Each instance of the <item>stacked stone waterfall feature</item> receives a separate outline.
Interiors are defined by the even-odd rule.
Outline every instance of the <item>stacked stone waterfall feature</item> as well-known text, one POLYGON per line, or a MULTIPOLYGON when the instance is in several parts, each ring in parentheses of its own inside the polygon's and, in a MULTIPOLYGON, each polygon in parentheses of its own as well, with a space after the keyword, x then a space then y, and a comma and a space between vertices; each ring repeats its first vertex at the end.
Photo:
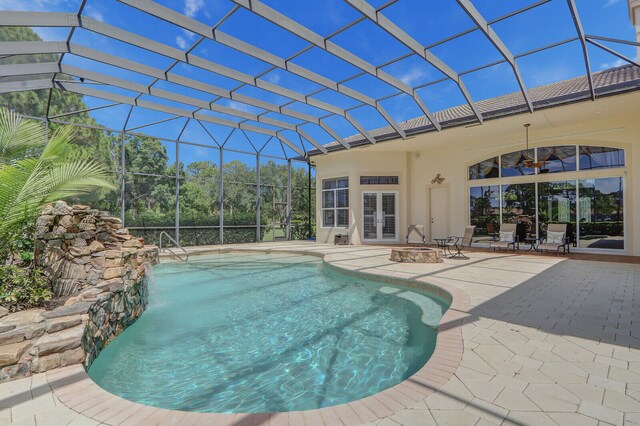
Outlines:
POLYGON ((80 205, 70 206, 61 201, 45 207, 37 222, 36 239, 36 261, 51 281, 55 297, 67 297, 65 304, 52 310, 34 309, 10 313, 0 306, 0 383, 71 364, 82 363, 87 369, 103 348, 141 315, 147 305, 148 295, 145 267, 158 262, 158 249, 154 246, 144 246, 142 240, 129 234, 118 218, 111 217, 108 213, 80 205))
POLYGON ((45 273, 52 281, 55 296, 66 296, 77 293, 88 287, 103 286, 122 286, 126 280, 131 281, 144 274, 143 264, 139 260, 139 250, 143 249, 143 241, 132 236, 123 226, 119 218, 111 217, 108 212, 96 210, 84 205, 69 206, 63 200, 45 207, 37 222, 36 235, 37 264, 44 268, 45 273))

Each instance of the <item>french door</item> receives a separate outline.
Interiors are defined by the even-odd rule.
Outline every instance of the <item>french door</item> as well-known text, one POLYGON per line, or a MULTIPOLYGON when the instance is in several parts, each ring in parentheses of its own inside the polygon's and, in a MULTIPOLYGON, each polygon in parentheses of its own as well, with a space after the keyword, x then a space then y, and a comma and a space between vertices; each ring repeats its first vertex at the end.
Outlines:
POLYGON ((363 240, 369 242, 390 242, 398 240, 397 196, 397 192, 379 191, 368 191, 362 193, 363 227, 363 240))

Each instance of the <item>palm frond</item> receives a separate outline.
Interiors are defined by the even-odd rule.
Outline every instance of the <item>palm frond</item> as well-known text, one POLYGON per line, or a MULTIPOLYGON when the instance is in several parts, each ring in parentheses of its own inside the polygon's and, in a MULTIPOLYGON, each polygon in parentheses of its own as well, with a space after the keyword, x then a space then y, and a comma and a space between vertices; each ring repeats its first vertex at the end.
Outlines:
POLYGON ((11 160, 22 158, 32 151, 40 150, 47 144, 47 131, 44 125, 34 120, 27 120, 17 113, 4 108, 0 108, 0 164, 7 163, 11 160))

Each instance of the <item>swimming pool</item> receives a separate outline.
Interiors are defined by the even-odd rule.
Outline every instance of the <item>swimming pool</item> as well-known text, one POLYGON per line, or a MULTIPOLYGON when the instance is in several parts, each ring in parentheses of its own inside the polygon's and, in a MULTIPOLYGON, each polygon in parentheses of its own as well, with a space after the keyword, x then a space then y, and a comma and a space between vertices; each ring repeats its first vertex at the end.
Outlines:
POLYGON ((227 253, 192 258, 188 263, 163 263, 154 267, 147 310, 138 320, 102 351, 89 370, 89 376, 104 389, 135 402, 168 409, 204 412, 274 412, 312 409, 348 402, 379 392, 408 378, 425 364, 435 348, 436 327, 447 306, 445 301, 432 294, 341 274, 315 257, 287 254, 227 253))

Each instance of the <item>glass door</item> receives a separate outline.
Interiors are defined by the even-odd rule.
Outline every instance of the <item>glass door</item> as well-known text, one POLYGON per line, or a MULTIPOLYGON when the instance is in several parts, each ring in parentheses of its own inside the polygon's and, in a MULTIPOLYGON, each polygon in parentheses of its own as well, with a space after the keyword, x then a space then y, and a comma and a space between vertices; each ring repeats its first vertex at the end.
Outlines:
POLYGON ((397 230, 398 226, 397 217, 397 194, 393 192, 363 192, 363 240, 368 241, 396 241, 398 233, 397 230))

